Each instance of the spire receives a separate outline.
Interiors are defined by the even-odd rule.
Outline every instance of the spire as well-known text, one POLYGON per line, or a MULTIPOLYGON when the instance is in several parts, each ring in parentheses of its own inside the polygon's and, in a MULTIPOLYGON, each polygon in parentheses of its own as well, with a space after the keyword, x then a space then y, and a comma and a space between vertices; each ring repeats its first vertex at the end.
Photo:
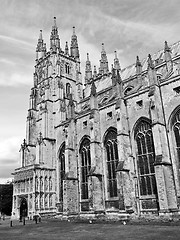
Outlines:
POLYGON ((65 51, 65 55, 69 55, 69 53, 68 42, 66 40, 65 51))
POLYGON ((117 56, 117 52, 115 51, 114 50, 115 55, 114 62, 114 68, 117 70, 121 70, 119 60, 117 56))
POLYGON ((43 40, 42 34, 42 30, 40 30, 40 32, 37 45, 36 50, 36 58, 37 60, 43 57, 46 51, 46 45, 43 40))
POLYGON ((79 59, 79 53, 78 44, 77 37, 75 31, 75 27, 73 27, 73 34, 71 38, 71 48, 70 46, 71 52, 71 56, 73 56, 75 58, 79 59))
POLYGON ((136 62, 136 66, 135 64, 136 70, 136 74, 138 74, 136 75, 141 74, 142 70, 142 66, 138 56, 137 55, 136 62))
POLYGON ((60 52, 60 39, 58 34, 58 30, 56 22, 56 17, 54 17, 54 26, 53 24, 50 38, 50 50, 55 53, 56 53, 58 49, 60 52))
POLYGON ((91 63, 89 59, 89 53, 87 53, 87 57, 85 69, 85 82, 86 84, 89 83, 91 78, 92 78, 92 74, 91 63))
POLYGON ((93 77, 96 78, 97 74, 96 66, 94 65, 93 77))
POLYGON ((102 43, 102 48, 101 55, 100 64, 99 73, 102 74, 109 72, 108 63, 106 52, 104 47, 104 43, 102 43))

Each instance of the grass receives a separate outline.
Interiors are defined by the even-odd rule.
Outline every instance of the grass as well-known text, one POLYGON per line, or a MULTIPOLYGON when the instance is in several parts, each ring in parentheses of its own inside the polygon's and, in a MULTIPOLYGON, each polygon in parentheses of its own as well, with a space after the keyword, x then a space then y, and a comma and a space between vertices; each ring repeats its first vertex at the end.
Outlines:
POLYGON ((156 239, 161 240, 170 240, 168 239, 176 240, 180 240, 180 223, 172 223, 168 224, 154 223, 144 225, 140 224, 133 224, 127 223, 127 225, 123 225, 122 223, 91 223, 93 224, 88 223, 70 222, 62 221, 55 219, 42 219, 41 223, 36 224, 32 221, 26 221, 26 225, 17 221, 13 221, 13 227, 10 227, 10 220, 6 219, 8 220, 2 221, 1 219, 0 230, 0 240, 32 240, 36 239, 43 240, 100 240, 125 240, 136 239, 140 240, 144 239, 148 240, 152 240, 156 239))

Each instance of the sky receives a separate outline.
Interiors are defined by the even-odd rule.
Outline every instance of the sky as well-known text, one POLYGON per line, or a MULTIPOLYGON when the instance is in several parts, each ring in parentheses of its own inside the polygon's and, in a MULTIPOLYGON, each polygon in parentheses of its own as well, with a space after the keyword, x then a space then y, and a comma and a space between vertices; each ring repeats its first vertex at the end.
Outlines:
POLYGON ((78 40, 82 65, 81 70, 83 74, 87 51, 89 54, 92 65, 99 67, 99 63, 101 48, 101 44, 104 43, 109 62, 109 67, 113 63, 114 51, 117 51, 121 66, 123 68, 133 63, 138 55, 141 59, 163 48, 165 39, 170 45, 180 40, 180 13, 179 15, 180 4, 180 0, 110 0, 30 0, 0 0, 0 183, 3 183, 12 178, 11 174, 15 168, 20 167, 20 145, 25 137, 25 129, 30 90, 33 85, 33 76, 35 61, 35 51, 40 29, 43 31, 43 37, 49 49, 49 40, 54 16, 56 17, 62 48, 63 50, 66 41, 70 42, 72 31, 72 27, 75 26, 78 40))

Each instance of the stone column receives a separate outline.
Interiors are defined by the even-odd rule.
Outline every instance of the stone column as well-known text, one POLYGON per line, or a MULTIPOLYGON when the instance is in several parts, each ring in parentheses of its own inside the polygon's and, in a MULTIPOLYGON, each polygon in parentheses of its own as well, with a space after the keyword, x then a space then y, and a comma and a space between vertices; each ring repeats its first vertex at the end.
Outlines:
POLYGON ((150 111, 152 122, 152 129, 155 151, 155 171, 157 186, 159 205, 160 212, 175 211, 177 210, 177 199, 174 180, 172 166, 170 158, 168 146, 169 146, 167 136, 165 123, 163 113, 162 104, 160 96, 159 87, 155 86, 154 92, 150 97, 150 111))
POLYGON ((88 184, 89 188, 89 204, 90 210, 97 211, 97 212, 102 211, 104 210, 103 201, 102 177, 102 154, 100 138, 101 137, 100 130, 100 123, 99 112, 97 109, 93 109, 90 115, 90 142, 91 164, 91 168, 89 172, 88 184))
POLYGON ((77 162, 75 149, 76 143, 76 124, 74 119, 70 119, 69 123, 68 124, 65 129, 66 134, 65 145, 65 178, 63 181, 63 212, 66 214, 77 213, 78 211, 78 189, 77 168, 77 162))
POLYGON ((133 209, 132 196, 132 182, 130 178, 130 164, 133 161, 131 152, 130 141, 127 119, 126 108, 124 101, 121 97, 117 102, 116 107, 117 132, 118 154, 119 158, 119 162, 117 168, 117 185, 119 193, 119 200, 120 210, 125 210, 129 213, 131 213, 135 211, 135 209, 133 209))

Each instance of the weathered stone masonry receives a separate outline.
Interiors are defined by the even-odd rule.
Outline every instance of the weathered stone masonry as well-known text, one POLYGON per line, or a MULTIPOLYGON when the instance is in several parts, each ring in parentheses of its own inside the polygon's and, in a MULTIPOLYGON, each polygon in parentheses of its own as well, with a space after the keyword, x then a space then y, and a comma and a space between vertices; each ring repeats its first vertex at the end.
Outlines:
POLYGON ((77 38, 74 27, 69 50, 67 41, 63 52, 61 46, 55 17, 50 38, 50 50, 48 51, 44 42, 41 30, 36 50, 36 62, 34 76, 34 84, 31 89, 26 129, 26 138, 21 146, 21 167, 14 171, 13 215, 17 217, 27 216, 31 217, 36 214, 57 214, 63 217, 70 216, 90 217, 102 216, 106 218, 137 217, 141 215, 151 214, 167 216, 179 214, 180 192, 180 177, 179 172, 180 150, 180 107, 179 103, 180 93, 180 41, 169 47, 166 41, 164 49, 142 61, 137 57, 136 63, 124 69, 120 68, 119 60, 116 52, 113 66, 110 72, 104 44, 102 44, 100 66, 98 72, 95 65, 92 72, 89 54, 87 54, 85 73, 85 84, 83 84, 80 68, 80 56, 77 38))

